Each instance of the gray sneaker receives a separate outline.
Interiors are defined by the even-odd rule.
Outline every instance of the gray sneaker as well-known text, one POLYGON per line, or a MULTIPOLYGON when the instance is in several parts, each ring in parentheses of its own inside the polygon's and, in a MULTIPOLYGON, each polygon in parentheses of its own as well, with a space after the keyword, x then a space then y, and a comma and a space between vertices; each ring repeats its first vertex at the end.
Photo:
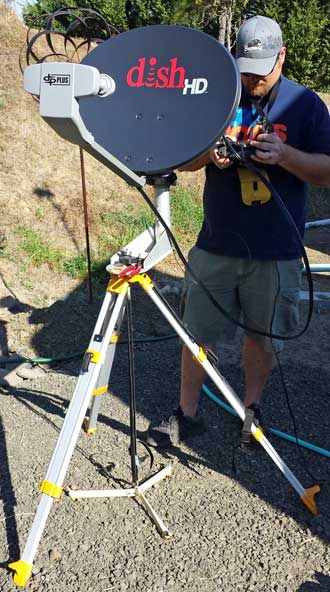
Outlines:
POLYGON ((145 442, 149 445, 158 448, 168 448, 176 445, 181 441, 203 434, 206 430, 206 427, 203 418, 199 416, 193 418, 189 416, 184 415, 180 406, 168 419, 162 421, 159 425, 153 426, 150 425, 146 434, 145 442))

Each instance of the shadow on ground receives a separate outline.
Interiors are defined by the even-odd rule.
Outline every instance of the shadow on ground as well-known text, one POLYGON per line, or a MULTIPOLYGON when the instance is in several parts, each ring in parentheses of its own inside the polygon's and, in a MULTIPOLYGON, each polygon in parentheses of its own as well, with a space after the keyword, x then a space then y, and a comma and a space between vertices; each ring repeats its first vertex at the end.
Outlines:
POLYGON ((297 592, 328 592, 330 589, 330 577, 321 573, 316 572, 314 577, 318 582, 306 582, 300 586, 297 592))
POLYGON ((304 241, 305 247, 312 249, 313 251, 317 251, 321 254, 330 255, 330 225, 324 225, 326 226, 313 227, 306 229, 305 232, 304 241))
MULTIPOLYGON (((18 557, 20 553, 18 532, 15 512, 17 503, 15 493, 12 486, 11 476, 7 448, 6 435, 3 424, 2 418, 0 416, 0 449, 1 467, 0 490, 0 500, 2 503, 4 517, 1 520, 4 526, 7 540, 8 541, 9 557, 11 558, 18 557)), ((4 567, 7 565, 0 565, 0 567, 4 567)))

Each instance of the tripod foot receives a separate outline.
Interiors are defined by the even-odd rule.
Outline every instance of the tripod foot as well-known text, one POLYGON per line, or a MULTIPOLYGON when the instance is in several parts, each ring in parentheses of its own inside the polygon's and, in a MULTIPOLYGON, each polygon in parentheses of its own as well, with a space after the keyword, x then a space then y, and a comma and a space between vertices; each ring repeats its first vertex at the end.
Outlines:
POLYGON ((173 533, 167 529, 163 521, 148 501, 145 496, 143 492, 137 487, 136 493, 136 497, 140 502, 144 508, 147 513, 154 523, 158 531, 162 538, 166 540, 170 539, 173 535, 173 533))
POLYGON ((306 489, 304 494, 301 498, 303 502, 312 513, 313 515, 317 515, 318 514, 316 506, 314 499, 315 495, 320 492, 320 486, 316 485, 306 489))
POLYGON ((167 530, 160 533, 162 538, 165 540, 170 540, 168 539, 172 538, 173 534, 171 531, 167 530))
POLYGON ((29 564, 22 560, 18 560, 20 561, 14 562, 9 564, 8 567, 16 572, 14 575, 14 581, 16 585, 20 586, 24 586, 30 577, 32 572, 32 564, 29 564))
POLYGON ((87 415, 84 419, 83 424, 83 429, 87 435, 93 435, 95 432, 96 434, 97 429, 96 427, 94 428, 89 428, 89 423, 90 419, 87 415))

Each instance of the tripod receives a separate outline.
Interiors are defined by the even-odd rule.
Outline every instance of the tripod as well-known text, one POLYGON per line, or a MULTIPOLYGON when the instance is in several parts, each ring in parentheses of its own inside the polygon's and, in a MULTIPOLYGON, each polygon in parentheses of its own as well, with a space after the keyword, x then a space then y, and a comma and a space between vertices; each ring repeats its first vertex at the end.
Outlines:
MULTIPOLYGON (((213 361, 182 325, 152 282, 142 264, 141 253, 143 248, 145 266, 151 267, 153 261, 159 261, 170 248, 169 241, 165 239, 163 226, 156 223, 114 257, 110 266, 112 274, 89 345, 85 353, 76 387, 45 478, 41 486, 41 499, 21 559, 8 566, 15 571, 14 582, 23 587, 31 575, 35 555, 54 499, 59 499, 63 492, 63 483, 83 421, 88 434, 95 432, 97 419, 102 397, 107 391, 116 345, 118 341, 120 328, 126 309, 128 313, 128 333, 131 333, 130 285, 137 283, 151 299, 158 309, 193 355, 241 419, 245 419, 246 411, 244 405, 219 371, 213 361), (91 399, 92 403, 89 416, 86 421, 86 412, 91 399)), ((134 372, 131 362, 130 385, 130 415, 132 487, 127 489, 86 491, 72 490, 68 493, 73 500, 91 497, 134 497, 141 503, 163 537, 168 538, 172 535, 146 498, 145 494, 146 490, 173 472, 170 465, 142 483, 138 483, 138 464, 136 450, 136 442, 134 372)), ((251 432, 299 495, 302 501, 313 514, 317 513, 314 497, 319 490, 318 486, 305 489, 279 455, 258 425, 252 423, 251 432)), ((163 211, 169 213, 169 187, 174 179, 166 175, 153 181, 156 194, 156 201, 163 211)), ((129 345, 130 359, 132 363, 132 341, 129 345)))

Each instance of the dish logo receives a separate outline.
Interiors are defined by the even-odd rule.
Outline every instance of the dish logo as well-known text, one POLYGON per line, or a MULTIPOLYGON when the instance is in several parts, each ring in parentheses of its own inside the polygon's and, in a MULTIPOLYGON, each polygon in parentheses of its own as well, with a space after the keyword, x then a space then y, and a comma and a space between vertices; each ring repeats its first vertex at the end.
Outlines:
POLYGON ((196 78, 190 79, 186 78, 185 68, 178 65, 178 58, 174 57, 169 60, 170 65, 157 67, 157 57, 152 57, 147 61, 147 57, 142 57, 138 59, 138 64, 129 69, 126 78, 127 84, 131 87, 146 87, 178 89, 182 89, 182 94, 202 94, 206 92, 208 85, 207 79, 203 78, 196 78))

